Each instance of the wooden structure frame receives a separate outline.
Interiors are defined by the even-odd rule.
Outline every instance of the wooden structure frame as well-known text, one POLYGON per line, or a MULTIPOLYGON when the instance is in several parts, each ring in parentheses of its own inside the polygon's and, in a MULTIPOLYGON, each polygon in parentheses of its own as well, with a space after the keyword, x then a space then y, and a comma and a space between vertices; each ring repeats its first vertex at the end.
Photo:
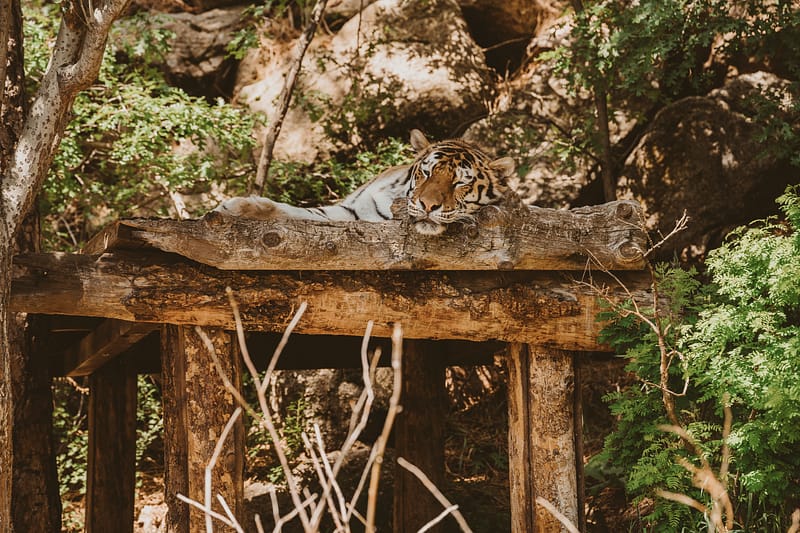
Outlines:
MULTIPOLYGON (((201 501, 203 470, 216 441, 207 435, 220 431, 235 403, 219 381, 205 348, 189 325, 213 327, 211 337, 234 383, 241 378, 226 287, 233 288, 247 332, 282 332, 300 301, 308 301, 308 310, 296 332, 324 336, 327 346, 351 347, 368 320, 376 320, 375 335, 388 337, 393 323, 402 322, 408 345, 404 367, 404 414, 397 427, 398 453, 430 470, 433 480, 443 473, 442 438, 439 420, 444 365, 479 361, 505 345, 509 369, 509 459, 513 531, 561 531, 561 525, 534 500, 544 497, 576 525, 582 522, 580 404, 576 399, 576 353, 607 350, 597 340, 598 286, 605 286, 605 297, 619 302, 627 297, 646 298, 650 283, 642 272, 646 240, 637 203, 622 201, 564 212, 516 205, 484 210, 475 226, 456 226, 438 238, 414 234, 402 220, 384 223, 254 222, 212 215, 198 221, 122 220, 97 236, 81 254, 29 254, 16 257, 11 309, 51 316, 53 335, 69 333, 69 317, 80 317, 84 332, 50 347, 64 375, 91 375, 89 472, 86 522, 88 531, 120 530, 120 516, 133 515, 133 444, 135 437, 135 372, 161 372, 164 380, 167 530, 177 532, 203 529, 202 518, 174 498, 177 491, 201 501), (592 266, 620 272, 613 279, 593 271, 592 266), (592 286, 575 281, 592 275, 592 286), (415 436, 426 435, 425 447, 415 436)), ((399 477, 395 489, 395 531, 414 531, 441 510, 436 501, 421 502, 411 480, 399 477)), ((240 425, 229 440, 228 459, 215 470, 216 488, 232 503, 234 514, 242 511, 243 434, 240 425)), ((349 366, 340 356, 303 358, 297 353, 284 356, 287 369, 349 366)))

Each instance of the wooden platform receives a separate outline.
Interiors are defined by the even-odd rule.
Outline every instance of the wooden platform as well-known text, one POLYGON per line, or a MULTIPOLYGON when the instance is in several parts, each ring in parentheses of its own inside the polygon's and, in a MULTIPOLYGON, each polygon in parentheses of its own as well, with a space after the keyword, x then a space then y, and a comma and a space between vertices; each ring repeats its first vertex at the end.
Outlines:
MULTIPOLYGON (((11 309, 48 316, 50 338, 46 347, 57 375, 91 375, 92 400, 87 530, 119 530, 124 521, 116 510, 132 511, 133 477, 124 477, 125 490, 108 491, 111 473, 122 465, 131 470, 130 413, 136 397, 129 378, 139 372, 161 372, 164 379, 166 476, 169 531, 196 531, 204 522, 174 497, 178 491, 202 501, 202 467, 209 459, 208 431, 220 431, 235 403, 216 377, 205 350, 189 326, 209 326, 234 382, 240 379, 241 367, 231 331, 234 321, 225 291, 229 286, 240 307, 251 350, 263 359, 302 301, 309 308, 296 330, 300 335, 281 361, 284 368, 319 368, 357 366, 356 350, 368 319, 375 321, 375 337, 388 337, 394 323, 402 324, 406 341, 404 416, 398 421, 398 453, 414 463, 442 470, 439 410, 431 408, 442 399, 444 365, 484 363, 499 352, 509 359, 509 464, 513 531, 562 531, 558 522, 534 503, 536 496, 544 497, 576 524, 581 523, 580 430, 576 417, 574 353, 608 350, 597 339, 598 289, 610 300, 649 299, 649 278, 642 272, 646 243, 637 203, 614 202, 600 206, 564 211, 513 206, 483 214, 476 226, 454 226, 440 238, 417 235, 401 221, 382 223, 256 222, 230 219, 217 214, 198 221, 121 220, 97 236, 81 254, 29 254, 16 257, 11 309), (411 436, 427 435, 425 447, 411 436), (599 270, 615 271, 613 279, 599 270), (122 436, 113 446, 110 435, 122 436)), ((442 510, 435 500, 409 498, 420 491, 401 472, 396 484, 396 531, 413 531, 442 510)), ((240 514, 244 439, 240 427, 230 447, 231 460, 215 470, 216 487, 240 514)))

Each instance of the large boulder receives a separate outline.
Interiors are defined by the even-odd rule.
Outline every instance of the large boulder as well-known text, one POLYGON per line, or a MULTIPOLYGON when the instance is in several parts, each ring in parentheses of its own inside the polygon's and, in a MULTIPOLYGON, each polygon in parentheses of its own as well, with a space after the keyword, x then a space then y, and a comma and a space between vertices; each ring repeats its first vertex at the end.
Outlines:
POLYGON ((235 62, 228 56, 227 47, 235 35, 236 31, 242 28, 242 19, 243 7, 231 7, 222 9, 215 9, 198 14, 190 13, 165 14, 160 16, 163 28, 174 32, 175 36, 170 42, 170 47, 162 67, 170 83, 183 89, 189 94, 207 97, 230 96, 232 92, 236 68, 235 62))
POLYGON ((488 64, 500 73, 513 72, 519 67, 524 56, 526 47, 531 39, 539 29, 546 26, 564 12, 569 2, 564 0, 458 0, 472 36, 479 45, 484 48, 488 64))
POLYGON ((765 122, 754 118, 763 114, 766 94, 780 97, 769 109, 797 130, 800 120, 792 115, 790 102, 797 97, 789 93, 790 84, 771 74, 760 72, 738 76, 705 97, 689 97, 667 106, 658 113, 626 161, 618 185, 619 198, 638 200, 643 205, 647 228, 656 234, 667 234, 685 210, 691 219, 688 228, 671 239, 662 259, 669 259, 676 250, 682 259, 690 261, 701 259, 708 250, 718 245, 727 233, 735 227, 769 215, 776 211, 774 200, 789 183, 797 183, 797 169, 791 166, 790 155, 764 143, 765 122))
MULTIPOLYGON (((364 143, 368 146, 378 139, 391 135, 405 137, 412 127, 422 127, 435 138, 451 135, 464 122, 485 112, 485 103, 491 99, 491 73, 484 61, 482 52, 469 35, 459 7, 454 0, 436 0, 420 3, 397 0, 378 0, 351 19, 332 37, 321 36, 315 40, 306 56, 294 95, 293 105, 286 117, 275 150, 277 158, 310 161, 339 149, 364 143)), ((236 92, 238 101, 272 118, 275 112, 275 102, 292 57, 292 47, 265 41, 242 65, 236 92)))

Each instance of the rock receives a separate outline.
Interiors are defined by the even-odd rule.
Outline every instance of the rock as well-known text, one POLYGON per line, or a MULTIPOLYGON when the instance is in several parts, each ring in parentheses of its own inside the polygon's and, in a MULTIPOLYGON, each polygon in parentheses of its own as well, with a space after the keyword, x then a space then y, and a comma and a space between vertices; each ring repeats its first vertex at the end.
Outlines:
MULTIPOLYGON (((360 370, 346 370, 322 369, 320 370, 288 371, 274 372, 270 384, 270 399, 271 407, 280 420, 286 421, 288 417, 294 417, 307 431, 317 423, 325 440, 326 450, 332 451, 340 448, 348 434, 353 408, 363 389, 360 370), (299 405, 301 412, 296 412, 299 405)), ((376 372, 374 387, 375 396, 367 426, 360 436, 360 441, 371 444, 378 435, 388 408, 388 399, 391 395, 392 379, 391 369, 379 368, 376 372)))
MULTIPOLYGON (((708 250, 719 245, 726 234, 733 228, 776 212, 774 200, 789 183, 796 183, 797 171, 791 167, 788 154, 777 151, 770 153, 772 147, 764 144, 760 138, 764 131, 764 121, 753 120, 759 112, 758 99, 769 91, 776 91, 787 104, 792 100, 788 82, 770 74, 761 72, 738 76, 705 97, 688 97, 667 106, 658 113, 626 161, 618 185, 618 196, 622 199, 635 199, 643 204, 647 228, 656 234, 667 234, 684 211, 691 217, 688 229, 671 238, 660 259, 671 259, 674 249, 686 262, 702 259, 708 250)), ((774 110, 780 118, 790 122, 796 131, 800 123, 796 114, 792 117, 788 105, 774 110)))
MULTIPOLYGON (((332 37, 322 36, 316 39, 307 53, 294 95, 293 105, 286 117, 275 149, 276 157, 308 162, 345 147, 363 144, 368 146, 387 136, 406 136, 412 127, 422 127, 434 138, 450 136, 462 123, 485 112, 485 103, 491 98, 491 76, 480 49, 469 36, 458 6, 454 0, 434 0, 423 3, 407 2, 400 0, 379 0, 351 19, 332 37)), ((238 101, 271 117, 290 61, 291 47, 276 47, 275 43, 265 42, 243 66, 236 92, 238 101)))
POLYGON ((175 33, 175 38, 170 41, 170 49, 165 58, 163 69, 169 82, 185 90, 188 94, 207 97, 231 96, 236 69, 234 60, 227 56, 227 45, 242 26, 242 6, 222 9, 215 9, 198 14, 182 13, 161 16, 164 21, 162 27, 175 33))
POLYGON ((167 512, 167 503, 161 503, 156 505, 144 505, 141 510, 138 517, 134 528, 136 533, 160 533, 166 531, 166 525, 165 520, 167 512))
POLYGON ((374 2, 376 0, 331 0, 326 4, 325 13, 326 20, 345 18, 343 19, 349 19, 356 15, 362 10, 374 2))
POLYGON ((488 64, 500 74, 515 71, 520 65, 525 54, 526 46, 537 30, 548 24, 550 20, 555 19, 565 10, 569 2, 565 0, 540 0, 536 1, 524 0, 458 0, 471 35, 484 50, 488 64))

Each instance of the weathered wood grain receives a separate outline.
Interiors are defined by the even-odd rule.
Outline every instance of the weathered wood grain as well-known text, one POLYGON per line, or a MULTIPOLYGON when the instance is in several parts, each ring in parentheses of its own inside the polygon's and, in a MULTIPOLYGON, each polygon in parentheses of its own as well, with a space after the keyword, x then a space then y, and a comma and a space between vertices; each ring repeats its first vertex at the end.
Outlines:
POLYGON ((138 323, 110 319, 104 321, 76 344, 68 347, 64 355, 64 370, 67 376, 84 376, 90 374, 141 340, 151 332, 158 328, 158 325, 150 323, 138 323))
POLYGON ((541 497, 548 501, 574 524, 578 524, 578 493, 576 469, 574 408, 573 397, 575 393, 574 382, 573 353, 519 343, 509 344, 508 359, 509 381, 509 481, 510 488, 512 531, 544 533, 566 531, 555 517, 535 502, 536 497, 541 497))
POLYGON ((133 532, 134 516, 136 453, 137 378, 130 365, 129 357, 118 358, 90 376, 89 415, 89 425, 85 528, 87 533, 101 533, 110 531, 133 532))
POLYGON ((521 205, 485 208, 473 225, 453 224, 444 235, 432 237, 418 234, 403 219, 383 223, 351 222, 278 221, 270 222, 233 218, 214 212, 199 220, 132 219, 119 221, 96 236, 84 249, 85 254, 98 254, 115 249, 150 247, 178 254, 204 264, 228 270, 583 270, 591 258, 611 270, 636 270, 644 267, 643 251, 646 247, 646 237, 640 222, 641 210, 637 202, 617 201, 603 205, 566 210, 548 209, 521 205))
MULTIPOLYGON (((246 331, 283 331, 300 302, 307 301, 309 308, 297 329, 298 333, 361 336, 368 320, 376 320, 375 335, 389 337, 393 322, 402 322, 406 338, 417 338, 521 341, 573 350, 605 350, 596 339, 601 326, 594 319, 600 307, 596 293, 562 274, 527 272, 228 272, 159 254, 117 252, 96 258, 77 254, 23 254, 14 259, 18 272, 12 283, 11 309, 15 311, 114 318, 129 321, 218 326, 234 330, 234 322, 224 290, 230 285, 241 309, 246 331)), ((647 273, 630 272, 620 277, 635 295, 646 302, 649 283, 647 273)), ((610 279, 595 275, 595 283, 609 284, 609 297, 618 301, 626 297, 623 291, 610 279)))

